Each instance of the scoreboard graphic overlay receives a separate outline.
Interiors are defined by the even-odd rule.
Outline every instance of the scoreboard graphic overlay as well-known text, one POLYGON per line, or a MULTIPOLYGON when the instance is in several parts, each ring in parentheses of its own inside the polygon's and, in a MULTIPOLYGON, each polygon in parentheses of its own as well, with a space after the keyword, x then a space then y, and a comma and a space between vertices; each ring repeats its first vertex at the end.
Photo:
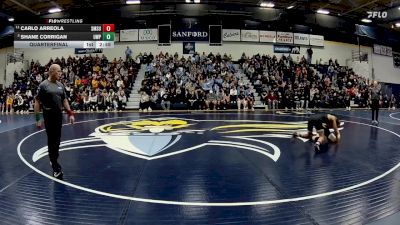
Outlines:
POLYGON ((78 20, 47 19, 44 24, 15 24, 14 48, 19 48, 114 48, 115 30, 114 24, 83 24, 83 20, 78 20))

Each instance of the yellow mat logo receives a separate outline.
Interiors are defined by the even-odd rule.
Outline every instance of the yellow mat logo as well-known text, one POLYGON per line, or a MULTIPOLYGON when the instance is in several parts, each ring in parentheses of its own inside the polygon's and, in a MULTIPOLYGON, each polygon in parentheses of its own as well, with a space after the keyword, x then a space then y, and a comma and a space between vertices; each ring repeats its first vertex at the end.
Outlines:
MULTIPOLYGON (((107 124, 97 127, 93 133, 88 137, 62 142, 60 151, 97 147, 105 147, 112 150, 138 158, 149 160, 159 159, 169 157, 198 149, 215 151, 240 149, 256 152, 265 156, 276 162, 279 159, 281 152, 278 146, 270 142, 274 138, 291 138, 294 131, 306 131, 307 125, 306 121, 289 122, 275 121, 231 120, 200 120, 181 118, 153 118, 128 121, 123 121, 107 124), (99 144, 91 144, 97 142, 99 144)), ((43 147, 34 153, 33 158, 33 162, 47 155, 47 147, 43 147)), ((301 139, 306 143, 307 139, 301 139)))

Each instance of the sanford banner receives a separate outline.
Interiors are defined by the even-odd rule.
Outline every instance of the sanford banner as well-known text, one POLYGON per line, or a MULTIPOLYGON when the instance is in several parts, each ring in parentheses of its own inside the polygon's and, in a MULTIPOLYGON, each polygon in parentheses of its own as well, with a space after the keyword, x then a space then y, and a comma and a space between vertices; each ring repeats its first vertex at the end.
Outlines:
POLYGON ((171 30, 172 30, 171 35, 171 41, 190 41, 188 42, 195 41, 204 41, 208 42, 209 40, 209 33, 208 29, 202 28, 189 29, 187 28, 176 28, 172 27, 171 30))

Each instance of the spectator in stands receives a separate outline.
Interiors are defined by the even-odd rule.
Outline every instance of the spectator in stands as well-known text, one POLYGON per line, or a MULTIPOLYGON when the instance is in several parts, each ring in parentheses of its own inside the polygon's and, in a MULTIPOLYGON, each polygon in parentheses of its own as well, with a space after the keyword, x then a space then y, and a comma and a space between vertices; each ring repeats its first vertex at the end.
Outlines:
POLYGON ((387 94, 383 95, 381 95, 382 101, 382 107, 385 108, 389 108, 389 99, 387 94))
POLYGON ((1 88, 0 89, 0 111, 3 115, 3 110, 5 107, 5 102, 6 102, 4 90, 1 88))
POLYGON ((113 110, 116 111, 119 109, 119 95, 116 93, 114 93, 111 98, 113 110))
POLYGON ((83 110, 83 102, 82 95, 79 93, 75 94, 72 98, 71 105, 71 110, 79 111, 83 110))
POLYGON ((307 110, 308 108, 308 100, 309 96, 305 90, 303 89, 301 89, 300 92, 300 110, 304 110, 303 109, 307 110))
POLYGON ((311 47, 307 49, 307 61, 310 65, 312 61, 313 49, 312 51, 311 47))
POLYGON ((219 89, 215 94, 216 94, 216 105, 215 109, 219 110, 222 109, 226 109, 226 95, 223 89, 219 89))
POLYGON ((195 96, 194 109, 198 110, 202 110, 205 109, 205 100, 206 96, 203 90, 198 86, 195 91, 195 96))
POLYGON ((317 89, 314 94, 312 102, 312 105, 314 109, 319 109, 321 106, 321 96, 319 90, 317 89))
POLYGON ((161 99, 161 106, 163 110, 170 110, 171 102, 170 93, 168 89, 162 94, 161 99))
POLYGON ((131 60, 132 58, 132 50, 128 47, 130 46, 127 46, 125 52, 126 59, 124 60, 127 62, 131 60))
POLYGON ((347 112, 348 111, 352 110, 351 109, 351 106, 350 95, 346 93, 345 94, 345 98, 344 99, 347 112))
POLYGON ((247 110, 247 104, 246 97, 244 93, 245 92, 241 90, 239 93, 239 95, 237 95, 237 104, 238 110, 242 110, 241 109, 243 105, 243 109, 246 110, 247 110))
POLYGON ((217 94, 213 92, 212 88, 207 95, 205 102, 206 109, 208 110, 212 108, 214 111, 218 107, 217 100, 217 94))
POLYGON ((124 90, 123 92, 122 90, 118 92, 118 110, 121 111, 125 109, 127 104, 127 100, 124 90))
POLYGON ((273 91, 270 91, 265 97, 267 100, 268 104, 268 108, 274 110, 278 109, 278 101, 277 97, 273 91))
POLYGON ((247 88, 244 93, 245 93, 245 99, 247 107, 247 109, 249 109, 253 111, 254 111, 254 107, 255 97, 254 95, 255 91, 252 87, 248 88, 247 88))
POLYGON ((192 89, 188 89, 186 92, 186 96, 185 96, 187 100, 187 104, 189 109, 195 109, 194 107, 194 103, 196 100, 196 96, 194 88, 192 89))
POLYGON ((91 103, 89 94, 86 90, 84 93, 83 91, 83 97, 82 95, 83 103, 83 110, 86 111, 90 110, 90 101, 91 103))
POLYGON ((30 102, 27 96, 25 95, 23 95, 23 102, 22 111, 28 114, 29 113, 30 105, 31 107, 30 102))
POLYGON ((173 95, 173 103, 178 104, 182 104, 180 105, 186 104, 185 94, 184 90, 186 89, 179 87, 181 86, 178 86, 175 91, 173 95))
POLYGON ((103 90, 99 96, 98 99, 98 106, 99 110, 108 112, 108 111, 110 108, 110 102, 109 95, 106 89, 103 89, 103 90))
POLYGON ((147 111, 151 112, 152 110, 151 106, 150 108, 150 103, 151 103, 149 94, 145 91, 141 91, 141 93, 139 105, 139 111, 147 112, 147 111))
POLYGON ((159 98, 160 98, 159 95, 158 91, 157 90, 153 90, 151 91, 150 100, 150 108, 152 109, 156 109, 158 103, 159 104, 161 102, 159 98))
POLYGON ((235 85, 231 85, 230 92, 229 91, 230 95, 230 103, 236 103, 238 94, 238 91, 235 85))
POLYGON ((24 112, 23 109, 24 101, 22 96, 19 91, 18 91, 13 100, 13 104, 14 112, 18 114, 18 113, 22 113, 21 114, 24 112))
POLYGON ((6 101, 5 99, 6 104, 4 108, 4 112, 9 113, 11 113, 13 108, 13 104, 14 98, 13 94, 8 93, 7 95, 6 93, 6 99, 5 97, 6 101))
POLYGON ((90 101, 90 111, 97 111, 98 107, 98 96, 95 92, 91 92, 90 101))
POLYGON ((389 101, 390 102, 389 107, 389 111, 390 109, 395 110, 396 103, 396 99, 394 95, 395 94, 392 94, 389 101))

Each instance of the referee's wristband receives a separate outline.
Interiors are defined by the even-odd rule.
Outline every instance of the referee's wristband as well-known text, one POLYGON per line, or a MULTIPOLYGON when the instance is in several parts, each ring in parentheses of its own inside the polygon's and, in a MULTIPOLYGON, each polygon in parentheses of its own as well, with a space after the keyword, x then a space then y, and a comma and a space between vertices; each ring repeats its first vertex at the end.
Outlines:
POLYGON ((37 122, 40 121, 41 118, 40 113, 35 113, 35 118, 37 122))
POLYGON ((74 116, 75 113, 71 110, 66 110, 66 112, 68 115, 69 116, 74 116))

